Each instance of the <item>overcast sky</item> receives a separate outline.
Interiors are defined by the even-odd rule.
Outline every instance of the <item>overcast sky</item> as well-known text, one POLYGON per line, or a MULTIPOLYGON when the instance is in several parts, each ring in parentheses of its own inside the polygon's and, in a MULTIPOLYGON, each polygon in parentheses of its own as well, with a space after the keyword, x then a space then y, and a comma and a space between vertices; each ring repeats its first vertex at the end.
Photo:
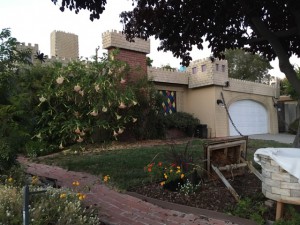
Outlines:
MULTIPOLYGON (((102 49, 102 41, 101 34, 106 31, 111 30, 121 31, 122 27, 119 16, 120 12, 132 9, 132 0, 109 0, 106 9, 99 20, 89 21, 89 12, 85 11, 80 11, 78 15, 66 9, 65 12, 61 12, 58 5, 54 5, 51 0, 0 0, 0 29, 7 28, 11 28, 12 36, 17 38, 21 42, 38 44, 41 52, 50 55, 50 33, 55 30, 73 33, 79 36, 79 55, 85 57, 90 57, 95 54, 95 50, 99 45, 102 49)), ((158 67, 169 64, 173 67, 180 68, 180 59, 174 58, 170 52, 159 52, 156 50, 160 42, 151 38, 151 52, 148 56, 153 60, 153 65, 158 67)), ((194 60, 209 57, 211 52, 206 48, 203 50, 194 49, 191 55, 194 60)), ((278 68, 278 62, 276 61, 271 63, 275 69, 270 71, 271 75, 276 76, 283 77, 278 68)), ((293 58, 291 62, 300 65, 299 59, 293 58)))

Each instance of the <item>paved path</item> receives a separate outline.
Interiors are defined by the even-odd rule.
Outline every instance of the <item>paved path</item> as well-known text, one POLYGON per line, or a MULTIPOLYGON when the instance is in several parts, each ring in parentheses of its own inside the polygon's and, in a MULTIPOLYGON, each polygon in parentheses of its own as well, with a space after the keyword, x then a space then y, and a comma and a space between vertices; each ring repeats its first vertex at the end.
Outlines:
POLYGON ((47 177, 57 181, 58 186, 72 188, 72 182, 76 181, 80 181, 80 187, 89 187, 89 192, 85 193, 86 195, 85 203, 89 205, 94 205, 100 208, 100 220, 108 224, 119 225, 190 225, 194 224, 201 225, 238 225, 254 224, 251 222, 249 223, 242 220, 243 222, 236 223, 222 219, 217 219, 213 216, 206 216, 180 212, 175 210, 165 209, 137 198, 124 194, 115 191, 102 184, 99 177, 85 173, 68 171, 56 166, 51 166, 29 162, 25 157, 19 157, 18 161, 24 165, 25 165, 28 173, 42 177, 47 177))

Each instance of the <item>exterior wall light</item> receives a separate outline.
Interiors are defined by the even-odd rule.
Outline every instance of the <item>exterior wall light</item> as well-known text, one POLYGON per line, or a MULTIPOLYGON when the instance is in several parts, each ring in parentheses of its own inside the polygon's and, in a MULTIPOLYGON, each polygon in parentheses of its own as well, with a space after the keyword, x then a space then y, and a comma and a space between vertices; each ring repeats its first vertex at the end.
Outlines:
POLYGON ((221 99, 217 99, 216 103, 217 103, 218 106, 224 107, 224 104, 222 100, 221 99))

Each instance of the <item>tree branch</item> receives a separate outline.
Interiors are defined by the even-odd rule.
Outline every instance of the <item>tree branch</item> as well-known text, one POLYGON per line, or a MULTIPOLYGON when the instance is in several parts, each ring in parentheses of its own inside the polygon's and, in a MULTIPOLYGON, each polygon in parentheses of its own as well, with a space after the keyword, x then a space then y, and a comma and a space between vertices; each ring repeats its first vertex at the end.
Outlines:
MULTIPOLYGON (((300 24, 299 23, 299 28, 297 27, 292 28, 288 30, 282 31, 280 31, 273 33, 277 38, 290 37, 288 36, 294 35, 298 33, 299 33, 300 24)), ((269 41, 264 37, 260 37, 262 38, 256 38, 247 40, 246 43, 247 44, 257 43, 265 41, 269 41)), ((300 18, 300 15, 299 16, 300 18)))
POLYGON ((252 23, 255 28, 263 38, 268 41, 271 46, 276 54, 279 60, 279 67, 281 71, 285 74, 288 80, 299 95, 300 95, 300 81, 297 77, 296 71, 294 69, 289 60, 289 57, 286 51, 283 47, 275 33, 271 32, 259 17, 255 17, 251 18, 252 23))

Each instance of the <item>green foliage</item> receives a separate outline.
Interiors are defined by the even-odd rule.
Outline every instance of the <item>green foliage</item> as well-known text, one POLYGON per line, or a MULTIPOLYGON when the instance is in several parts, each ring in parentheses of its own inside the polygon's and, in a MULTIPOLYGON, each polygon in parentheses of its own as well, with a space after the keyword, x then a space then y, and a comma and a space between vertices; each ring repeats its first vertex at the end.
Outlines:
POLYGON ((161 106, 163 99, 161 95, 157 91, 154 87, 153 83, 149 82, 147 78, 143 78, 135 83, 133 87, 134 92, 140 107, 136 107, 135 111, 136 119, 137 117, 137 122, 133 124, 129 124, 129 130, 131 130, 135 138, 139 140, 148 139, 155 139, 164 138, 165 134, 165 128, 163 122, 165 118, 161 110, 161 106))
POLYGON ((253 81, 257 81, 261 83, 269 84, 271 77, 268 73, 268 70, 273 68, 267 60, 256 54, 252 54, 241 49, 227 49, 224 53, 225 57, 228 62, 228 69, 229 77, 239 79, 253 81))
POLYGON ((114 55, 109 58, 104 57, 101 62, 86 63, 78 61, 74 61, 65 66, 52 66, 54 72, 42 83, 37 95, 39 99, 37 114, 38 118, 35 140, 41 139, 42 141, 50 143, 62 149, 65 146, 76 143, 87 142, 91 142, 94 130, 106 131, 110 138, 116 138, 127 129, 128 124, 132 124, 139 120, 137 112, 139 105, 134 87, 126 83, 128 68, 127 64, 120 61, 114 60, 114 55))
POLYGON ((247 197, 240 200, 237 204, 230 212, 232 215, 244 218, 250 219, 254 221, 258 224, 261 225, 265 224, 264 215, 266 213, 267 209, 262 200, 258 197, 258 199, 254 199, 250 198, 247 197))
POLYGON ((173 128, 177 128, 181 130, 190 136, 193 136, 196 126, 200 124, 200 121, 192 115, 188 113, 182 112, 175 112, 177 113, 168 114, 165 116, 163 122, 167 130, 168 129, 173 128))
POLYGON ((16 162, 16 151, 13 150, 9 143, 9 142, 4 139, 0 139, 0 172, 3 173, 3 171, 9 170, 16 162))
MULTIPOLYGON (((100 222, 98 218, 92 210, 88 210, 84 208, 81 202, 76 195, 69 190, 65 189, 55 189, 48 186, 47 192, 31 196, 30 201, 30 224, 33 225, 49 224, 64 225, 98 225, 100 222)), ((22 204, 23 200, 22 191, 18 188, 11 185, 0 185, 0 217, 1 219, 0 224, 4 224, 17 225, 22 224, 22 204)), ((30 187, 31 191, 38 191, 42 188, 30 187)))
POLYGON ((288 132, 292 134, 297 134, 297 132, 299 124, 299 119, 297 119, 289 125, 288 132))
MULTIPOLYGON (((288 80, 289 79, 285 78, 281 80, 280 90, 280 94, 283 95, 287 95, 291 97, 291 98, 296 100, 299 99, 299 95, 288 80)), ((298 80, 300 81, 300 69, 299 67, 294 70, 296 71, 298 80)))
POLYGON ((274 225, 299 225, 300 223, 300 213, 296 211, 294 207, 290 205, 287 206, 283 218, 277 221, 275 221, 274 225))

